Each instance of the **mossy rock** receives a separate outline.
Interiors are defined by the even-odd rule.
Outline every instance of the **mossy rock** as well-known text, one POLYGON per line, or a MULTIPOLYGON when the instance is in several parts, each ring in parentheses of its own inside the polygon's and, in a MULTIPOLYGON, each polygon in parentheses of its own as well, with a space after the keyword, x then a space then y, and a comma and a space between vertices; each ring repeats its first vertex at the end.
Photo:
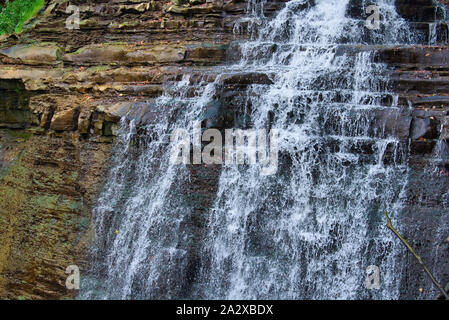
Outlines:
POLYGON ((189 3, 189 0, 172 0, 171 2, 176 5, 180 6, 181 5, 185 5, 185 4, 189 3))

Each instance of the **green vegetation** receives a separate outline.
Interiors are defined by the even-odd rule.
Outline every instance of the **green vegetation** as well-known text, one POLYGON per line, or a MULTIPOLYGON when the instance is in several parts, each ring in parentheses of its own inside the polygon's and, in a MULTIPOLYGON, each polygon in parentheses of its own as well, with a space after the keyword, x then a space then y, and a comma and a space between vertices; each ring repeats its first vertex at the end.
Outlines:
POLYGON ((0 35, 5 33, 10 34, 14 32, 16 33, 20 33, 25 22, 31 18, 42 8, 44 4, 44 0, 15 0, 13 1, 7 1, 4 8, 0 11, 0 35))
POLYGON ((2 133, 6 133, 15 138, 21 139, 24 140, 28 140, 32 135, 32 133, 22 130, 17 130, 6 129, 2 130, 2 133))

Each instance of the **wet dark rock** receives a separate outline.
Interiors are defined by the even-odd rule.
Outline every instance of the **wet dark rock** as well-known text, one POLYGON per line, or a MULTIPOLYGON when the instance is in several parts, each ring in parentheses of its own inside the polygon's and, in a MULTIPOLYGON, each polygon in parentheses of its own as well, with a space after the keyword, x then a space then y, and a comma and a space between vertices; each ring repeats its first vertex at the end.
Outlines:
MULTIPOLYGON (((433 96, 417 96, 412 98, 411 101, 414 105, 427 106, 441 106, 443 107, 449 105, 449 96, 431 95, 433 96)), ((422 110, 415 110, 418 111, 424 111, 422 110)))
POLYGON ((436 144, 436 142, 434 141, 414 140, 412 141, 411 142, 411 146, 410 151, 411 155, 422 155, 426 154, 428 155, 432 154, 432 152, 436 144))
POLYGON ((429 139, 437 139, 438 137, 438 130, 437 128, 438 124, 436 120, 429 117, 430 118, 413 118, 411 126, 411 129, 410 138, 415 140, 420 138, 429 139))
POLYGON ((263 73, 249 72, 251 73, 241 73, 228 75, 224 75, 221 80, 223 84, 230 85, 230 84, 237 85, 242 85, 244 86, 254 84, 273 84, 273 82, 269 77, 267 74, 263 73))
POLYGON ((394 65, 411 65, 415 64, 421 66, 438 66, 442 68, 449 66, 449 48, 445 47, 439 47, 393 46, 381 47, 377 54, 378 60, 394 65))
POLYGON ((398 13, 402 16, 408 20, 415 21, 433 21, 444 18, 444 13, 442 10, 435 6, 435 0, 396 0, 395 3, 398 13))
POLYGON ((387 135, 395 136, 400 139, 407 139, 410 134, 410 127, 412 119, 407 112, 403 111, 399 111, 396 109, 385 109, 381 110, 375 110, 375 123, 374 128, 378 128, 383 131, 387 135))

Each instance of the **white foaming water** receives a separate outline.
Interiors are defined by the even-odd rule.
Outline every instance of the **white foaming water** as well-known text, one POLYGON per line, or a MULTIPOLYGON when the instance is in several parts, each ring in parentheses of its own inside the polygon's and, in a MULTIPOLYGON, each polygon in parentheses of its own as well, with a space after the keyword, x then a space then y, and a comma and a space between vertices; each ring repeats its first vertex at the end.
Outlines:
POLYGON ((437 44, 437 29, 438 23, 429 23, 429 45, 433 45, 437 44))
POLYGON ((146 127, 141 148, 133 151, 136 122, 124 122, 108 179, 95 211, 96 241, 93 251, 93 269, 82 298, 154 299, 171 298, 274 299, 327 299, 398 298, 402 265, 397 256, 398 245, 384 227, 383 211, 400 212, 407 178, 407 167, 398 140, 391 135, 381 116, 385 110, 399 111, 396 97, 389 92, 385 65, 373 62, 373 51, 359 52, 354 44, 380 44, 411 43, 410 33, 405 22, 397 16, 393 0, 377 0, 383 18, 381 31, 364 28, 365 21, 348 17, 352 0, 292 0, 271 20, 262 16, 264 1, 251 0, 249 4, 249 15, 235 30, 240 33, 244 25, 248 26, 252 40, 237 45, 243 59, 225 71, 262 71, 271 77, 273 85, 251 85, 247 90, 246 104, 240 108, 248 111, 252 127, 280 129, 279 146, 280 164, 276 175, 262 177, 258 166, 223 166, 218 181, 216 195, 200 227, 191 227, 195 213, 185 198, 191 191, 191 173, 187 167, 169 164, 168 134, 175 128, 191 128, 192 122, 200 118, 206 106, 217 100, 220 77, 213 83, 204 84, 198 97, 188 98, 189 80, 179 83, 177 98, 167 94, 148 106, 155 121, 146 127), (364 286, 367 266, 378 265, 383 273, 381 290, 369 291, 364 286))

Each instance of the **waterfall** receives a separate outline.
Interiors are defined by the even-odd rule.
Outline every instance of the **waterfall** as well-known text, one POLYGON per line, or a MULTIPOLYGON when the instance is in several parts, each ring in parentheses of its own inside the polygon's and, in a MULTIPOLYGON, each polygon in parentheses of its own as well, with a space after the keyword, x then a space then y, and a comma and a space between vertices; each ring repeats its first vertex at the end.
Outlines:
POLYGON ((447 43, 448 37, 449 35, 447 19, 447 9, 446 5, 442 4, 437 0, 433 0, 434 12, 434 21, 436 22, 429 23, 428 40, 428 45, 436 45, 440 42, 447 43))
POLYGON ((438 23, 429 23, 429 42, 428 40, 429 45, 436 45, 437 43, 437 29, 438 23))
POLYGON ((252 38, 248 41, 235 43, 233 47, 242 57, 235 64, 214 69, 218 76, 194 81, 187 73, 182 81, 167 88, 163 96, 146 103, 135 104, 132 111, 123 118, 109 173, 94 212, 95 238, 91 254, 92 271, 83 278, 81 297, 95 299, 159 299, 182 298, 201 299, 397 299, 403 266, 398 253, 400 246, 384 226, 383 211, 388 210, 394 218, 401 212, 407 180, 407 154, 403 150, 400 139, 391 132, 384 114, 401 112, 397 97, 390 91, 385 64, 374 61, 375 51, 356 49, 361 44, 381 45, 413 42, 407 24, 396 14, 394 0, 377 0, 382 19, 379 31, 365 28, 365 20, 352 17, 350 13, 356 2, 348 0, 290 0, 273 19, 263 17, 263 1, 251 0, 247 17, 234 30, 240 34, 246 27, 252 38), (251 129, 279 129, 279 168, 275 175, 262 176, 258 165, 222 165, 210 199, 196 199, 198 177, 194 176, 192 167, 170 163, 170 132, 179 127, 191 132, 194 120, 202 120, 209 107, 217 104, 224 74, 256 72, 266 74, 273 84, 251 84, 246 90, 240 106, 251 129), (381 271, 382 286, 377 290, 365 289, 366 267, 377 264, 381 271), (208 200, 205 212, 199 214, 195 203, 208 200), (151 120, 147 125, 139 114, 151 120))

